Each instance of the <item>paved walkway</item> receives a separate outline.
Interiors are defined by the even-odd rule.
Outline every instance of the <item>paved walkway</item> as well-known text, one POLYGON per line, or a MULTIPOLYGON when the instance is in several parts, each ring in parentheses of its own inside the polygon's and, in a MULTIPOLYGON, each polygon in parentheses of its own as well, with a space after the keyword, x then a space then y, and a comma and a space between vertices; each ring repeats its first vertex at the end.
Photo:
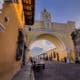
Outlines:
POLYGON ((59 62, 61 63, 57 62, 46 61, 45 65, 45 69, 42 71, 36 72, 35 70, 34 74, 35 76, 35 80, 80 80, 80 64, 68 63, 70 64, 66 63, 63 63, 59 62))
POLYGON ((27 63, 18 73, 14 76, 12 80, 34 80, 34 74, 32 70, 31 69, 31 63, 27 63))

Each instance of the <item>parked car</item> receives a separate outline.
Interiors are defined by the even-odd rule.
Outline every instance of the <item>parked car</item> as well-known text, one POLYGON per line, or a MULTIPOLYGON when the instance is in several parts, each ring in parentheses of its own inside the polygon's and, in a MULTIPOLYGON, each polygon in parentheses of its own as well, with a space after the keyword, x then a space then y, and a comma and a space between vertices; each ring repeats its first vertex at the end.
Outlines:
POLYGON ((33 70, 38 71, 46 69, 45 68, 45 63, 43 59, 37 59, 33 65, 32 68, 33 66, 33 70))

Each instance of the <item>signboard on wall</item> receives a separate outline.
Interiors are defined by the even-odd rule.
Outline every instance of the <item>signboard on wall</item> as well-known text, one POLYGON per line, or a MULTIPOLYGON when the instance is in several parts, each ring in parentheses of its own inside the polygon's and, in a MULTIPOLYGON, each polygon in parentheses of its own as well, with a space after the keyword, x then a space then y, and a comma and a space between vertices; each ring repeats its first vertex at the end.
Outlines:
POLYGON ((25 25, 33 25, 34 23, 34 18, 35 6, 35 0, 23 0, 23 7, 25 19, 25 25))

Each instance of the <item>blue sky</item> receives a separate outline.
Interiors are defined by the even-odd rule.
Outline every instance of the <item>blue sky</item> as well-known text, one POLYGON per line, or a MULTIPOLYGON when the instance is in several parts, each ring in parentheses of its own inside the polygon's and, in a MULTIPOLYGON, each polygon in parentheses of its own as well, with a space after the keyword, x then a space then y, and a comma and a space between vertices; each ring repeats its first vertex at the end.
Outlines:
POLYGON ((33 55, 37 55, 45 52, 56 47, 56 46, 49 41, 47 40, 38 40, 36 41, 32 44, 31 44, 30 48, 32 52, 33 55))
POLYGON ((52 22, 55 22, 64 23, 70 20, 73 21, 77 22, 76 23, 76 27, 79 28, 80 28, 79 26, 80 24, 80 0, 36 0, 35 13, 35 20, 39 20, 40 18, 40 13, 43 8, 47 9, 51 14, 52 16, 52 22))
MULTIPOLYGON (((52 17, 52 22, 65 23, 68 21, 75 21, 76 25, 76 28, 80 28, 79 24, 80 26, 80 0, 36 0, 35 11, 35 20, 40 20, 40 13, 42 9, 43 11, 44 7, 46 9, 51 13, 52 17)), ((32 44, 31 49, 33 49, 32 52, 33 50, 33 54, 38 54, 47 50, 54 48, 54 45, 48 41, 44 40, 42 41, 38 41, 32 44), (39 44, 40 43, 42 44, 39 44), (37 50, 39 51, 36 51, 37 50)))

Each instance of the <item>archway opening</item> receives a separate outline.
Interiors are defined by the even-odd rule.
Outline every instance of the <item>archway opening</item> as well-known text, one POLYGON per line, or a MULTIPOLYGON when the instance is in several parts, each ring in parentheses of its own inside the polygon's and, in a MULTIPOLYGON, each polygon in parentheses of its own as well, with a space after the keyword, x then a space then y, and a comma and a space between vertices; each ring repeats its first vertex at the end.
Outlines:
POLYGON ((49 35, 44 35, 46 36, 42 35, 43 36, 39 36, 38 39, 37 39, 32 42, 32 45, 31 43, 29 48, 32 54, 32 57, 35 57, 39 59, 41 58, 46 60, 57 61, 64 61, 64 58, 68 56, 67 55, 66 51, 64 51, 64 47, 62 43, 60 43, 60 41, 54 37, 53 37, 49 35), (48 36, 49 39, 47 39, 48 36), (51 41, 50 39, 51 37, 51 41))
POLYGON ((56 48, 56 45, 51 42, 52 41, 46 40, 39 40, 35 41, 35 42, 31 44, 30 49, 32 51, 32 55, 35 56, 42 54, 52 49, 56 48))

